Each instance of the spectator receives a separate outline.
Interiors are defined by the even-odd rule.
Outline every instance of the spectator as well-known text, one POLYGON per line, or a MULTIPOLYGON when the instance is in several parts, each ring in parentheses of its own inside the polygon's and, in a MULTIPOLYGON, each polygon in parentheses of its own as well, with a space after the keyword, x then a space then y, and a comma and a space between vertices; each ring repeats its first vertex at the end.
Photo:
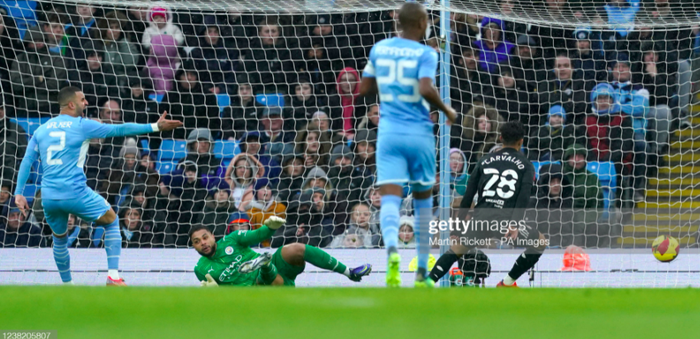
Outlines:
POLYGON ((330 219, 323 222, 325 226, 334 225, 336 228, 327 227, 329 232, 333 234, 339 234, 343 232, 345 227, 347 208, 347 201, 334 190, 327 174, 324 170, 318 167, 314 167, 307 172, 305 180, 302 185, 302 194, 310 190, 317 189, 323 190, 322 195, 313 194, 314 201, 317 211, 323 211, 330 219), (318 198, 319 197, 323 198, 321 202, 318 198))
MULTIPOLYGON (((526 125, 532 124, 530 114, 529 95, 526 83, 515 78, 512 69, 504 66, 500 68, 500 72, 497 76, 493 91, 496 101, 496 107, 504 121, 509 121, 521 120, 526 125)), ((537 123, 539 119, 533 119, 537 123)))
POLYGON ((290 43, 282 36, 282 32, 276 18, 270 16, 261 21, 258 27, 258 37, 251 42, 251 58, 246 59, 244 63, 244 71, 250 74, 252 82, 258 84, 262 84, 265 88, 265 92, 272 93, 284 93, 288 92, 287 85, 295 82, 294 69, 294 61, 302 59, 300 53, 295 46, 290 43))
POLYGON ((468 168, 468 161, 464 153, 459 148, 451 148, 449 153, 450 157, 449 165, 450 167, 450 182, 451 190, 454 190, 455 195, 461 196, 465 194, 467 182, 469 177, 468 168))
POLYGON ((252 229, 251 227, 250 220, 249 216, 244 212, 237 211, 232 213, 229 219, 230 220, 229 225, 226 231, 226 234, 230 234, 231 232, 240 231, 247 231, 252 229))
POLYGON ((576 48, 571 55, 573 69, 582 71, 584 80, 587 83, 586 88, 592 88, 594 83, 605 80, 607 77, 605 57, 604 53, 596 46, 601 44, 600 39, 596 39, 590 27, 579 27, 574 32, 574 36, 576 43, 576 48))
POLYGON ((399 220, 399 248, 404 249, 409 249, 416 248, 415 233, 414 235, 415 222, 413 216, 402 216, 399 220))
POLYGON ((236 91, 237 94, 231 98, 231 106, 224 108, 222 115, 222 128, 223 132, 222 139, 234 140, 240 138, 243 134, 261 130, 260 113, 262 108, 255 98, 252 85, 249 81, 247 76, 242 75, 237 78, 238 84, 236 91))
MULTIPOLYGON (((267 219, 272 216, 276 216, 286 219, 286 206, 276 200, 277 198, 269 181, 265 179, 261 179, 256 182, 253 194, 254 194, 254 200, 248 205, 251 218, 250 222, 251 222, 252 229, 259 229, 267 219)), ((270 241, 266 240, 261 243, 261 246, 266 247, 270 247, 270 241)))
POLYGON ((330 162, 331 169, 328 173, 331 182, 331 186, 336 188, 337 194, 350 203, 354 203, 358 202, 363 194, 362 190, 364 185, 365 178, 361 175, 364 173, 355 169, 359 169, 353 166, 354 155, 351 149, 346 145, 339 145, 334 147, 331 153, 330 162))
MULTIPOLYGON (((186 128, 181 128, 173 131, 172 137, 180 139, 184 137, 185 130, 190 134, 194 128, 201 128, 212 129, 220 126, 219 110, 216 97, 213 93, 204 92, 196 71, 189 69, 181 69, 176 73, 177 85, 176 89, 168 92, 161 103, 160 112, 167 111, 172 119, 182 120, 186 128)), ((219 128, 215 129, 218 133, 219 128)))
MULTIPOLYGON (((65 56, 67 47, 69 46, 68 37, 65 33, 65 25, 68 21, 68 19, 64 13, 60 11, 56 11, 46 16, 46 22, 42 25, 35 28, 40 28, 44 36, 44 41, 49 51, 53 54, 65 56)), ((65 60, 66 68, 74 68, 75 57, 70 58, 65 60), (68 60, 72 61, 69 64, 68 60)))
POLYGON ((374 180, 375 174, 377 173, 376 166, 376 149, 377 135, 375 131, 359 130, 352 145, 355 156, 354 163, 355 168, 354 171, 359 176, 366 178, 361 185, 363 190, 368 188, 374 180))
POLYGON ((374 102, 369 105, 368 108, 367 114, 363 117, 361 121, 358 125, 358 130, 362 130, 364 129, 373 131, 376 133, 378 129, 380 114, 379 102, 374 102))
MULTIPOLYGON (((177 171, 181 173, 183 178, 180 185, 176 185, 172 188, 174 199, 170 198, 169 212, 175 219, 171 221, 176 223, 175 230, 177 246, 187 246, 188 239, 187 234, 191 226, 200 222, 203 217, 203 211, 207 194, 207 190, 199 178, 197 165, 192 162, 185 162, 178 165, 177 171)), ((160 192, 167 196, 169 192, 160 192)))
POLYGON ((168 35, 157 35, 150 41, 152 43, 146 65, 143 70, 143 74, 152 81, 156 94, 164 94, 173 89, 173 81, 180 64, 178 53, 177 44, 174 38, 168 35))
POLYGON ((75 215, 69 214, 67 222, 68 247, 75 248, 87 248, 91 247, 92 243, 92 234, 90 225, 87 223, 83 223, 77 219, 75 215))
POLYGON ((120 12, 116 11, 112 11, 106 14, 104 18, 99 20, 97 24, 97 31, 93 34, 95 38, 99 38, 101 41, 95 41, 94 45, 103 57, 102 63, 110 66, 109 68, 117 79, 116 83, 124 94, 128 93, 129 84, 129 79, 137 75, 138 71, 137 67, 141 56, 140 50, 136 44, 131 42, 124 30, 124 26, 127 22, 126 16, 120 12))
POLYGON ((517 40, 517 47, 510 59, 510 65, 512 68, 514 80, 522 82, 526 85, 527 93, 534 93, 537 89, 539 83, 545 80, 547 76, 546 71, 546 66, 541 56, 540 49, 535 39, 528 35, 520 35, 517 40))
POLYGON ((340 131, 339 133, 349 139, 353 138, 356 114, 356 102, 359 94, 360 78, 359 74, 354 68, 346 67, 339 74, 337 78, 337 95, 331 96, 329 103, 331 110, 331 126, 333 130, 340 131))
POLYGON ((328 104, 327 96, 330 94, 330 85, 336 80, 331 63, 322 44, 317 42, 304 50, 304 59, 297 68, 298 72, 302 73, 306 73, 310 75, 310 80, 314 87, 313 92, 321 98, 319 99, 325 99, 321 102, 324 104, 328 104))
POLYGON ((564 154, 563 175, 563 179, 571 183, 572 195, 572 205, 576 212, 573 215, 574 226, 572 234, 563 234, 562 246, 567 246, 573 244, 579 246, 586 246, 586 241, 585 236, 598 234, 594 228, 598 217, 597 210, 604 208, 604 202, 603 191, 597 175, 589 171, 586 164, 587 150, 581 145, 575 144, 566 149, 564 154))
POLYGON ((370 248, 378 246, 381 237, 379 232, 370 229, 370 220, 371 214, 368 206, 363 203, 356 203, 351 210, 350 224, 347 230, 342 234, 336 236, 331 245, 332 248, 370 248))
POLYGON ((480 64, 480 69, 489 73, 497 73, 499 64, 507 63, 514 47, 513 43, 503 41, 503 36, 504 22, 498 19, 488 18, 482 19, 482 32, 481 39, 474 43, 475 47, 480 50, 479 58, 480 64))
POLYGON ((118 159, 118 156, 121 150, 121 147, 110 143, 105 139, 90 139, 86 156, 85 169, 87 184, 93 190, 99 189, 98 183, 106 179, 110 170, 113 160, 118 159))
POLYGON ((239 141, 239 147, 242 153, 257 159, 264 168, 267 177, 271 182, 276 183, 281 173, 282 169, 278 162, 263 152, 261 138, 259 132, 250 132, 243 135, 239 141))
MULTIPOLYGON (((649 93, 649 104, 650 108, 646 119, 651 131, 655 132, 654 138, 645 138, 644 141, 651 139, 655 140, 654 147, 647 148, 651 152, 660 155, 664 154, 668 148, 670 127, 671 112, 670 101, 674 94, 674 87, 678 83, 675 74, 669 73, 668 68, 669 64, 661 59, 660 54, 647 45, 644 51, 642 62, 643 62, 643 77, 642 82, 644 87, 649 93)), ((647 150, 646 148, 638 148, 647 150)))
POLYGON ((471 46, 464 46, 461 50, 461 57, 457 59, 454 65, 454 69, 451 73, 451 96, 454 101, 455 105, 472 105, 476 97, 481 96, 488 98, 494 97, 489 87, 484 86, 491 83, 490 75, 479 70, 479 65, 480 61, 479 56, 471 46))
POLYGON ((530 137, 528 145, 528 155, 530 160, 535 161, 561 161, 564 150, 575 143, 585 145, 585 133, 572 124, 566 124, 566 112, 563 107, 559 105, 551 106, 548 116, 548 122, 543 126, 533 130, 530 137))
POLYGON ((86 57, 85 50, 86 45, 90 43, 92 37, 98 36, 96 33, 99 29, 96 24, 97 22, 94 15, 98 9, 88 4, 79 4, 75 6, 75 18, 72 23, 67 23, 65 26, 65 34, 68 39, 69 51, 69 55, 77 61, 78 67, 81 67, 86 57))
POLYGON ((181 46, 184 41, 184 37, 179 27, 172 22, 172 16, 169 10, 163 7, 154 7, 150 9, 149 20, 149 27, 145 29, 141 42, 145 50, 151 49, 157 43, 154 38, 158 36, 163 36, 163 35, 172 37, 176 46, 181 46))
POLYGON ((319 110, 317 99, 313 92, 313 88, 308 79, 304 78, 300 78, 299 82, 294 87, 294 92, 290 94, 289 102, 292 104, 285 111, 285 130, 290 131, 299 130, 309 122, 315 112, 319 110))
MULTIPOLYGON (((568 114, 567 120, 576 125, 582 124, 585 119, 587 93, 586 83, 583 79, 583 74, 578 70, 574 69, 570 58, 565 54, 559 54, 556 58, 552 78, 545 82, 540 83, 538 90, 541 107, 541 113, 548 112, 551 106, 556 105, 561 105, 568 114)), ((542 122, 533 125, 540 126, 542 122)))
POLYGON ((0 147, 3 151, 0 157, 2 157, 2 170, 0 174, 3 180, 15 180, 15 177, 19 161, 24 156, 28 142, 26 137, 27 133, 19 126, 7 118, 5 114, 5 106, 0 98, 0 147))
POLYGON ((329 162, 329 158, 331 147, 333 146, 330 140, 322 140, 322 135, 317 125, 311 124, 306 126, 306 128, 298 133, 295 140, 295 153, 302 154, 305 158, 305 166, 308 168, 312 168, 317 166, 327 170, 329 162))
MULTIPOLYGON (((573 30, 564 25, 536 25, 528 23, 525 28, 530 36, 537 37, 539 44, 543 51, 543 54, 546 60, 553 60, 557 54, 564 50, 572 50, 569 37, 572 35, 573 30)), ((545 5, 546 12, 541 15, 549 22, 570 22, 573 20, 572 15, 576 15, 581 20, 590 20, 586 18, 582 18, 582 13, 571 13, 571 9, 569 3, 573 4, 574 2, 563 0, 546 0, 545 5)))
MULTIPOLYGON (((326 140, 330 140, 333 146, 334 146, 340 143, 346 143, 347 141, 338 133, 334 132, 331 128, 330 120, 327 114, 323 111, 318 111, 313 114, 311 123, 317 126, 320 131, 322 136, 321 139, 326 140)), ((377 121, 378 123, 378 116, 377 121)))
POLYGON ((13 181, 5 179, 0 182, 0 223, 5 223, 6 221, 5 215, 8 215, 8 207, 11 201, 13 189, 13 181))
POLYGON ((210 187, 215 184, 218 179, 224 171, 222 165, 221 159, 218 158, 212 153, 214 141, 210 131, 205 128, 197 128, 190 132, 187 139, 187 156, 179 161, 179 165, 185 162, 191 162, 196 164, 198 169, 198 175, 205 187, 210 187))
POLYGON ((242 153, 233 158, 227 169, 224 180, 228 183, 231 188, 231 198, 235 203, 236 208, 242 211, 246 211, 245 207, 253 198, 253 192, 254 184, 256 180, 264 177, 265 173, 263 165, 254 157, 244 153, 242 153))
POLYGON ((226 234, 227 224, 229 217, 232 213, 237 211, 234 201, 230 199, 230 188, 226 182, 219 182, 217 186, 210 191, 204 209, 204 216, 202 224, 208 227, 217 240, 221 238, 226 234))
POLYGON ((19 54, 11 69, 11 79, 15 96, 15 104, 18 111, 17 116, 27 116, 31 117, 48 116, 52 113, 58 111, 56 101, 59 90, 67 80, 66 66, 63 58, 60 54, 49 51, 46 44, 45 35, 35 26, 28 30, 24 38, 26 52, 19 54))
POLYGON ((574 189, 572 183, 568 181, 569 177, 564 176, 562 172, 562 166, 559 164, 546 164, 540 170, 540 176, 537 182, 537 192, 532 202, 532 206, 536 215, 530 220, 536 220, 540 232, 547 234, 550 241, 550 246, 562 246, 562 236, 571 234, 572 230, 572 226, 571 222, 573 215, 570 210, 573 206, 572 190, 574 189))
MULTIPOLYGON (((143 79, 138 77, 132 77, 129 82, 129 88, 130 94, 122 102, 123 118, 124 122, 133 123, 139 123, 143 124, 148 123, 155 123, 159 118, 157 102, 148 98, 149 95, 153 93, 151 82, 147 79, 143 79)), ((158 145, 151 145, 151 149, 158 149, 158 145)), ((153 139, 156 137, 150 135, 148 138, 153 139)))
POLYGON ((255 27, 253 20, 253 15, 249 13, 242 13, 242 10, 231 6, 228 11, 221 15, 204 17, 204 23, 210 25, 212 22, 221 29, 220 34, 223 39, 231 41, 229 44, 234 46, 241 51, 247 50, 250 44, 250 38, 254 35, 253 31, 255 27))
POLYGON ((72 85, 81 88, 88 102, 87 109, 89 115, 93 114, 90 111, 97 107, 99 102, 107 98, 118 98, 120 93, 120 89, 117 84, 117 79, 114 75, 110 66, 103 63, 102 54, 92 48, 81 52, 86 57, 85 61, 81 63, 77 72, 70 72, 69 74, 72 85))
POLYGON ((18 51, 22 50, 23 48, 17 27, 14 20, 9 16, 4 8, 0 8, 0 88, 6 93, 11 93, 12 91, 10 80, 10 71, 13 62, 18 51))
POLYGON ((452 147, 458 148, 466 155, 469 162, 470 170, 472 165, 490 150, 497 142, 499 126, 504 122, 496 109, 492 106, 481 104, 473 106, 464 116, 461 128, 453 128, 453 131, 460 133, 452 136, 452 147))
POLYGON ((3 225, 0 225, 0 246, 7 248, 32 247, 39 247, 42 242, 41 229, 32 223, 26 222, 25 217, 21 210, 19 208, 12 206, 9 210, 7 222, 3 225))
MULTIPOLYGON (((151 243, 153 247, 172 247, 175 243, 175 235, 178 227, 168 227, 167 205, 167 201, 161 206, 159 206, 160 199, 155 196, 148 195, 147 190, 152 189, 150 185, 139 184, 133 186, 123 203, 121 209, 132 207, 139 208, 142 212, 141 219, 144 224, 153 231, 154 237, 151 243)), ((143 167, 148 168, 142 164, 143 167)), ((158 187, 156 184, 156 191, 158 187)))
MULTIPOLYGON (((98 114, 99 121, 106 124, 119 124, 123 123, 120 103, 115 99, 109 99, 104 101, 98 114)), ((104 139, 104 144, 109 145, 112 149, 113 155, 110 159, 110 165, 112 161, 118 159, 117 157, 121 149, 122 145, 124 145, 126 141, 126 137, 112 137, 104 139)))
POLYGON ((142 219, 143 215, 143 210, 137 206, 130 206, 120 210, 120 218, 122 238, 122 247, 127 248, 147 248, 160 247, 158 245, 163 243, 163 238, 164 234, 163 230, 155 229, 151 223, 146 222, 142 219))
MULTIPOLYGON (((309 240, 307 235, 310 225, 315 225, 320 223, 319 219, 323 216, 319 214, 312 214, 311 211, 314 205, 313 200, 313 192, 310 190, 294 198, 290 203, 287 210, 287 222, 275 232, 271 240, 270 247, 277 248, 292 243, 308 243, 309 240)), ((322 234, 327 237, 333 237, 328 233, 322 234)), ((323 231, 322 227, 316 229, 323 231)))
POLYGON ((292 154, 284 157, 283 159, 282 166, 283 170, 277 185, 278 198, 280 202, 286 205, 289 205, 291 200, 300 194, 303 182, 304 182, 304 156, 297 154, 292 154))
POLYGON ((234 72, 238 66, 238 61, 240 57, 238 51, 231 46, 227 44, 220 34, 220 27, 214 24, 210 24, 205 27, 203 36, 199 40, 199 46, 195 48, 190 54, 195 63, 195 66, 201 76, 206 91, 216 94, 226 93, 227 89, 227 84, 231 84, 235 82, 234 72))
POLYGON ((271 156, 275 161, 279 162, 284 155, 293 151, 294 145, 290 142, 294 140, 294 133, 290 131, 285 131, 283 128, 282 109, 278 107, 266 107, 262 113, 262 123, 264 127, 264 134, 261 133, 262 138, 265 145, 263 146, 267 154, 271 156))
POLYGON ((142 7, 134 5, 135 6, 129 6, 126 12, 127 14, 127 25, 125 30, 133 34, 129 35, 129 39, 132 43, 136 43, 140 46, 143 46, 142 41, 146 28, 146 24, 149 20, 149 16, 150 12, 148 7, 142 7))
POLYGON ((640 8, 641 0, 608 0, 607 4, 603 6, 600 12, 601 17, 610 25, 613 27, 613 30, 616 35, 623 39, 631 32, 634 27, 635 19, 636 15, 640 8))
POLYGON ((128 145, 121 148, 119 160, 115 162, 108 176, 108 180, 102 182, 101 189, 107 197, 107 201, 115 206, 119 206, 129 190, 136 185, 142 184, 147 186, 146 197, 152 197, 156 195, 159 180, 159 176, 156 171, 142 166, 138 161, 139 152, 137 146, 128 145))
POLYGON ((380 217, 381 199, 381 195, 378 186, 373 185, 369 187, 364 196, 364 202, 369 206, 370 214, 370 228, 381 231, 380 226, 380 217))

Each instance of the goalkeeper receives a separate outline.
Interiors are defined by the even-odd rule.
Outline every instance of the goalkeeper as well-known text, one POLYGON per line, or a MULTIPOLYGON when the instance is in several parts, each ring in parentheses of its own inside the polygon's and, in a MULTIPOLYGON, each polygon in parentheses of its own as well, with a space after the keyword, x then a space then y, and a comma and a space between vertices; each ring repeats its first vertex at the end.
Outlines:
POLYGON ((260 254, 254 251, 249 247, 270 238, 278 228, 284 224, 286 220, 272 215, 266 220, 261 228, 251 231, 235 231, 216 242, 212 233, 205 226, 197 226, 192 228, 189 233, 190 239, 194 247, 201 256, 195 267, 194 271, 202 286, 213 287, 220 285, 245 286, 260 285, 279 285, 294 286, 296 277, 303 272, 306 261, 318 267, 345 275, 351 280, 357 282, 361 281, 362 277, 370 274, 372 265, 366 264, 350 269, 326 252, 316 247, 299 243, 289 244, 279 249, 273 254, 268 253, 260 254))

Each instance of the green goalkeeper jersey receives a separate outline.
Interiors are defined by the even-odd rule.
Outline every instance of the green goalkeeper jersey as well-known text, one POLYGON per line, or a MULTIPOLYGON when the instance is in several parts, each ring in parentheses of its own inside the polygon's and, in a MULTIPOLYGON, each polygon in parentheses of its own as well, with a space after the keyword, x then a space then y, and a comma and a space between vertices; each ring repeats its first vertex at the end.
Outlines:
POLYGON ((218 241, 215 253, 210 257, 202 256, 199 260, 194 269, 197 278, 201 281, 206 280, 206 274, 210 274, 219 285, 249 286, 255 285, 259 272, 255 271, 245 274, 240 273, 238 270, 241 264, 256 258, 260 255, 249 247, 269 238, 275 233, 265 225, 260 228, 252 231, 236 231, 226 236, 218 241))

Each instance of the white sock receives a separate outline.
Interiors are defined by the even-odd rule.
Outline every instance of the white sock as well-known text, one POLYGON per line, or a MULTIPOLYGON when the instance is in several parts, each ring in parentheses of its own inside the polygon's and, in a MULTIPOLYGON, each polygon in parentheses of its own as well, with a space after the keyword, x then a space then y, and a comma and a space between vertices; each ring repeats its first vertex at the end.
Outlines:
POLYGON ((347 276, 345 277, 350 277, 350 270, 347 266, 346 269, 343 273, 343 275, 347 276))
POLYGON ((110 269, 109 271, 108 269, 108 276, 114 280, 120 280, 118 270, 114 269, 110 269))
POLYGON ((508 285, 509 286, 514 284, 515 282, 514 278, 513 280, 509 275, 506 275, 506 276, 503 280, 504 285, 508 285))
POLYGON ((72 281, 64 282, 64 285, 74 285, 73 281, 71 280, 72 281))

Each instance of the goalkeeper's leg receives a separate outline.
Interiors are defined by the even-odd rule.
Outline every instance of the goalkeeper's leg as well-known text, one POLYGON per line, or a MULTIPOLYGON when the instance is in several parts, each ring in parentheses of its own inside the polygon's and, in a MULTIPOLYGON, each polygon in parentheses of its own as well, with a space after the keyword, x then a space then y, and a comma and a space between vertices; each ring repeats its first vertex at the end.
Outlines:
POLYGON ((289 244, 283 247, 280 252, 282 258, 286 264, 297 268, 298 273, 292 272, 294 278, 304 269, 306 262, 323 269, 328 270, 345 275, 351 280, 358 282, 361 281, 362 277, 370 274, 371 270, 371 265, 367 264, 351 269, 323 250, 316 247, 299 243, 289 244))
POLYGON ((431 271, 429 277, 432 281, 437 282, 446 274, 449 272, 454 263, 458 261, 459 258, 470 251, 473 247, 468 247, 463 245, 455 244, 446 252, 442 255, 440 257, 431 271))

